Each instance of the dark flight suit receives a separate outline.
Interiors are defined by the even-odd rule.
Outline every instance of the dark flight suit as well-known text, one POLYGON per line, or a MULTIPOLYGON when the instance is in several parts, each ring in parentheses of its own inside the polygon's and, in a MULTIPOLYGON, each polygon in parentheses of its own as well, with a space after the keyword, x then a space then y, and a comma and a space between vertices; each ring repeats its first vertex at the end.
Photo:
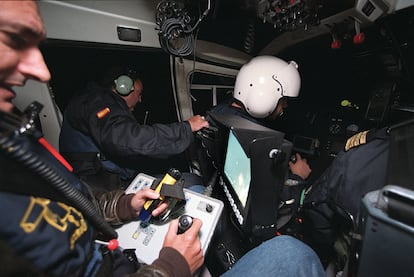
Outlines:
MULTIPOLYGON (((6 241, 18 254, 23 256, 29 261, 33 263, 34 267, 53 276, 65 276, 70 271, 74 276, 82 274, 93 252, 93 242, 96 235, 95 230, 81 212, 65 201, 54 201, 44 197, 35 196, 28 190, 24 193, 18 193, 3 191, 4 182, 0 196, 1 206, 5 214, 0 219, 1 228, 0 232, 2 240, 6 241)), ((8 175, 7 185, 12 185, 16 187, 21 183, 20 187, 29 186, 40 188, 42 183, 47 183, 39 177, 17 163, 1 156, 0 160, 2 180, 6 179, 4 174, 8 175)))
POLYGON ((311 191, 305 198, 304 204, 301 210, 300 218, 302 223, 302 240, 314 249, 325 266, 332 261, 342 270, 349 255, 350 244, 351 240, 349 234, 354 228, 359 210, 362 197, 367 193, 381 188, 386 185, 389 153, 391 138, 386 128, 359 133, 348 139, 345 149, 338 154, 331 164, 317 180, 313 182, 311 191))
MULTIPOLYGON (((389 155, 390 137, 386 132, 386 128, 378 130, 372 130, 366 133, 366 138, 364 143, 355 142, 353 146, 349 143, 352 138, 348 139, 349 150, 340 152, 330 166, 312 185, 312 191, 306 198, 306 202, 319 201, 330 199, 352 214, 355 218, 358 212, 361 198, 368 192, 381 188, 386 185, 388 159, 389 155)), ((353 138, 359 135, 357 133, 353 138)))
MULTIPOLYGON (((67 107, 60 136, 60 151, 74 168, 75 173, 82 175, 93 175, 102 172, 102 166, 107 173, 118 175, 127 185, 137 172, 131 167, 131 162, 143 156, 154 157, 169 156, 184 152, 194 140, 190 124, 186 122, 182 122, 167 124, 155 124, 151 126, 139 124, 128 108, 123 98, 110 90, 90 83, 87 93, 73 99, 67 107)), ((107 177, 113 175, 104 174, 102 179, 112 179, 107 177)))

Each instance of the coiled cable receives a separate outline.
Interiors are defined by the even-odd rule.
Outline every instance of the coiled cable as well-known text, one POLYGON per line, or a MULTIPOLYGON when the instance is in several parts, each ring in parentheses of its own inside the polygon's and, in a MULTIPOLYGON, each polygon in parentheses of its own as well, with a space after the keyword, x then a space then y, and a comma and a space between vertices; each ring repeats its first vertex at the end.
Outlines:
MULTIPOLYGON (((9 131, 3 132, 6 130, 1 127, 0 140, 0 151, 5 154, 24 165, 47 181, 58 191, 65 197, 89 219, 96 228, 106 238, 110 239, 119 237, 116 232, 105 220, 90 200, 80 191, 74 185, 82 183, 77 177, 69 171, 45 148, 30 135, 26 135, 18 132, 11 132, 9 128, 13 125, 7 125, 9 131)), ((7 113, 0 112, 0 122, 11 122, 16 123, 16 120, 2 120, 6 118, 15 119, 7 115, 7 113)))
POLYGON ((171 54, 178 56, 187 56, 191 54, 193 50, 193 43, 194 39, 192 33, 188 29, 188 25, 184 23, 182 19, 173 18, 169 18, 164 21, 160 24, 159 39, 161 47, 171 54))
POLYGON ((159 41, 161 46, 166 52, 179 57, 187 56, 193 53, 195 39, 193 33, 209 11, 211 6, 210 0, 208 0, 207 8, 199 17, 194 26, 190 26, 191 18, 187 13, 187 11, 174 0, 164 0, 157 5, 156 22, 159 27, 159 41))

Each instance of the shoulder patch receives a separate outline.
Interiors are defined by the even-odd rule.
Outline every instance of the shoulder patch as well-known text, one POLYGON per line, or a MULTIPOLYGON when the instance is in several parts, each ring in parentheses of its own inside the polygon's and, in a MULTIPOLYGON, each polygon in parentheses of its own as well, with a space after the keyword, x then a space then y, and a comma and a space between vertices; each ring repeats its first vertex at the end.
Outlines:
POLYGON ((100 119, 104 117, 108 114, 110 113, 110 109, 107 107, 106 107, 100 111, 96 113, 96 116, 100 119))
POLYGON ((368 131, 362 131, 364 132, 360 132, 350 137, 347 141, 345 147, 345 151, 347 151, 353 148, 363 144, 366 144, 367 140, 367 135, 368 131))

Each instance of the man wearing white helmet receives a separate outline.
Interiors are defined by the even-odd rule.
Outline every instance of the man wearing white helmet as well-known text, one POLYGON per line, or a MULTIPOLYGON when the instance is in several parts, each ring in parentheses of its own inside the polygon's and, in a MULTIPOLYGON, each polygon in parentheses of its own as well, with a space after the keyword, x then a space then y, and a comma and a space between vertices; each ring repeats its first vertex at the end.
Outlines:
MULTIPOLYGON (((297 62, 292 61, 288 62, 273 56, 257 56, 241 67, 237 76, 233 93, 233 97, 230 102, 224 102, 212 108, 211 111, 215 113, 236 115, 242 117, 258 124, 266 126, 269 122, 274 120, 281 116, 288 105, 288 98, 293 97, 298 97, 301 83, 297 62)), ((281 212, 288 212, 292 218, 296 218, 296 214, 299 210, 300 198, 302 192, 307 186, 306 180, 310 175, 312 171, 306 159, 302 157, 298 152, 289 160, 289 167, 288 182, 297 185, 291 186, 284 186, 281 197, 283 201, 289 202, 293 199, 295 200, 290 204, 285 206, 286 210, 281 212)), ((296 231, 294 220, 283 225, 289 234, 296 231)), ((201 163, 203 171, 209 176, 211 168, 207 165, 201 163)), ((204 154, 200 154, 202 158, 200 159, 205 159, 204 154)), ((202 143, 207 146, 207 141, 202 143)), ((210 126, 214 123, 210 121, 210 126)))
POLYGON ((297 69, 298 65, 293 61, 288 62, 273 56, 258 56, 251 60, 241 68, 237 76, 233 96, 237 100, 242 104, 246 112, 255 118, 265 118, 275 113, 277 115, 281 114, 286 103, 285 98, 282 103, 278 104, 281 98, 286 97, 297 97, 299 94, 301 80, 297 69))
MULTIPOLYGON (((264 125, 264 120, 273 120, 280 116, 287 107, 287 97, 298 97, 301 83, 297 62, 292 61, 288 62, 273 56, 257 56, 241 67, 237 76, 232 101, 219 104, 212 109, 213 112, 227 114, 234 114, 250 120, 259 124, 264 125)), ((295 180, 303 181, 309 177, 311 170, 306 160, 302 158, 300 154, 296 154, 296 162, 290 162, 289 166, 295 180)))

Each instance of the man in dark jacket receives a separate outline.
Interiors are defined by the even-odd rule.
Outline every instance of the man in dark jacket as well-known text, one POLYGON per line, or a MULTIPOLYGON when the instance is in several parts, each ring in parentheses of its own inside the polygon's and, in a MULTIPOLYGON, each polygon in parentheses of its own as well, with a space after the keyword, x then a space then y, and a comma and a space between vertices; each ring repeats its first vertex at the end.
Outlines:
POLYGON ((389 126, 360 132, 348 138, 342 151, 340 151, 329 166, 313 183, 306 193, 300 217, 302 221, 302 239, 315 250, 321 259, 323 264, 335 264, 337 272, 344 269, 348 258, 351 254, 351 234, 356 231, 358 217, 361 206, 361 199, 369 192, 380 189, 387 184, 388 166, 390 147, 392 137, 389 132, 389 126))
POLYGON ((176 123, 145 125, 139 124, 132 112, 137 104, 141 102, 142 97, 143 85, 141 78, 136 72, 129 68, 122 66, 110 68, 102 83, 90 83, 79 96, 73 98, 65 110, 59 143, 60 152, 73 165, 75 173, 91 184, 105 185, 110 189, 117 187, 125 187, 130 183, 137 173, 133 164, 137 162, 138 158, 147 157, 164 157, 184 152, 194 140, 193 132, 208 126, 208 122, 201 116, 197 115, 190 118, 186 121, 176 123))
MULTIPOLYGON (((139 193, 126 195, 123 191, 114 191, 98 194, 96 200, 90 193, 87 186, 70 172, 71 168, 47 143, 30 121, 15 112, 12 101, 16 93, 12 90, 12 86, 23 86, 28 78, 47 83, 51 76, 38 47, 39 42, 44 39, 46 33, 35 1, 0 1, 0 175, 0 201, 2 210, 6 211, 0 219, 0 226, 1 276, 82 276, 117 276, 135 272, 134 268, 122 255, 119 249, 111 251, 95 242, 98 238, 108 241, 117 235, 100 214, 111 223, 117 224, 136 219, 142 207, 147 199, 155 199, 160 195, 152 190, 139 191, 139 193), (110 262, 112 254, 118 258, 116 265, 110 262), (102 208, 96 211, 95 206, 102 208), (111 270, 104 270, 109 266, 111 270)), ((197 219, 185 234, 177 235, 178 222, 173 220, 159 257, 153 264, 141 268, 138 274, 148 274, 160 276, 189 276, 203 264, 203 258, 200 241, 197 236, 202 222, 197 219)), ((165 203, 153 211, 153 215, 160 214, 166 207, 165 203)))

